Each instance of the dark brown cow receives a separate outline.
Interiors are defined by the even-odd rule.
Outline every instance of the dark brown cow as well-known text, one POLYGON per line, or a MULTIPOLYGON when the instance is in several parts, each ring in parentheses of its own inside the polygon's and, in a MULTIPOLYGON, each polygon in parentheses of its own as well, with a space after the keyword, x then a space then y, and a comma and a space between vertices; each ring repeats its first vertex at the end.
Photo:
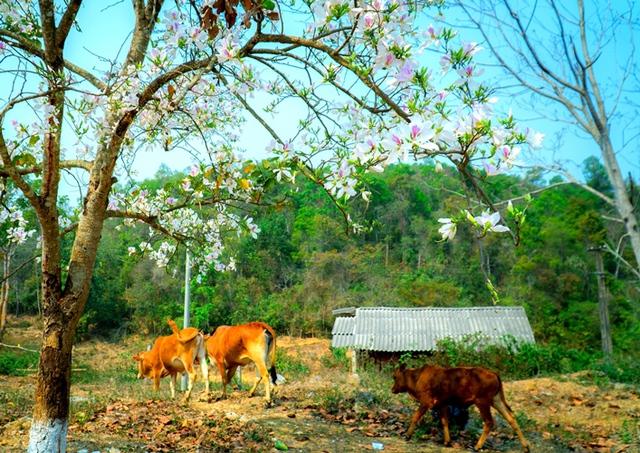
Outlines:
POLYGON ((529 452, 529 446, 520 429, 513 413, 506 402, 501 381, 499 375, 486 369, 478 367, 466 367, 446 368, 428 365, 417 369, 407 369, 403 365, 394 371, 394 384, 392 388, 393 393, 407 392, 419 402, 419 407, 412 418, 410 426, 406 434, 408 438, 412 436, 419 421, 428 409, 438 409, 444 430, 444 441, 446 445, 450 445, 450 438, 448 426, 448 405, 455 405, 468 406, 472 404, 476 405, 484 422, 483 431, 475 447, 478 451, 482 447, 494 424, 491 410, 492 406, 502 415, 517 433, 524 451, 529 452))

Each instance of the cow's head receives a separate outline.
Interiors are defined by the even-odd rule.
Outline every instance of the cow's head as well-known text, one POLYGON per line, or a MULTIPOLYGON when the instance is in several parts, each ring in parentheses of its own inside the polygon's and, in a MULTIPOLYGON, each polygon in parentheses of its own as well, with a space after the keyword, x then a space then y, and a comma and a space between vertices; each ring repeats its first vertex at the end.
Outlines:
POLYGON ((395 370, 393 375, 394 379, 394 384, 391 390, 395 394, 407 391, 406 378, 406 365, 401 363, 400 367, 395 370))
POLYGON ((134 355, 133 358, 138 364, 138 370, 137 377, 138 379, 147 378, 151 378, 152 367, 149 362, 145 357, 146 353, 142 351, 141 353, 134 355))

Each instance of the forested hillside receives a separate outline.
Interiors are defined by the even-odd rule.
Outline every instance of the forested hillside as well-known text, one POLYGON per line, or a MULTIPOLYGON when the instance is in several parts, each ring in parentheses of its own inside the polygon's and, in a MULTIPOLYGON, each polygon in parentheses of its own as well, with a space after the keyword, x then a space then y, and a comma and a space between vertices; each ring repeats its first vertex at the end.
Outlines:
MULTIPOLYGON (((495 234, 479 239, 462 226, 453 242, 441 242, 437 220, 468 207, 463 187, 453 171, 436 172, 432 165, 399 165, 368 177, 371 203, 350 207, 351 214, 369 228, 362 234, 347 233, 343 215, 319 187, 308 183, 294 190, 272 194, 272 206, 261 210, 256 220, 261 231, 256 240, 230 238, 237 262, 237 272, 218 273, 212 270, 206 277, 192 284, 192 323, 208 331, 217 325, 262 319, 284 334, 327 336, 331 331, 333 308, 348 306, 437 306, 524 305, 539 342, 595 351, 600 347, 594 256, 587 248, 606 239, 615 244, 622 233, 617 224, 603 220, 604 209, 598 198, 579 187, 555 179, 547 183, 555 187, 538 191, 547 185, 536 172, 521 176, 497 175, 485 181, 494 200, 514 200, 514 204, 523 206, 522 194, 534 191, 534 197, 527 210, 519 246, 514 246, 509 236, 495 234)), ((118 336, 135 330, 155 334, 164 330, 166 318, 182 319, 184 256, 176 255, 177 265, 159 269, 154 262, 129 253, 127 248, 149 237, 148 228, 121 228, 113 221, 103 235, 88 305, 81 322, 80 335, 118 336)), ((638 286, 615 260, 605 255, 605 263, 612 300, 610 305, 615 352, 620 353, 640 351, 640 300, 638 286)), ((37 313, 37 280, 33 264, 25 266, 12 277, 9 313, 37 313)), ((585 180, 605 193, 600 164, 590 160, 585 166, 585 180)), ((183 176, 163 168, 154 180, 145 181, 140 187, 160 187, 183 176)), ((22 245, 13 261, 16 267, 31 257, 33 248, 22 245)))

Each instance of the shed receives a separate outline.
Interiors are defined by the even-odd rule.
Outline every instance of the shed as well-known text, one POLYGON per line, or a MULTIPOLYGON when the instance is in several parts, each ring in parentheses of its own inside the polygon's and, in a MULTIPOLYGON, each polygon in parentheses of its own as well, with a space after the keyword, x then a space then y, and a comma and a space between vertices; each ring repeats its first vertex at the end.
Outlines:
POLYGON ((332 331, 332 347, 347 348, 357 351, 388 352, 430 351, 436 348, 437 342, 445 338, 461 339, 471 334, 479 333, 498 343, 507 335, 514 337, 518 342, 535 343, 532 330, 523 307, 503 307, 491 306, 485 307, 445 308, 437 307, 415 308, 379 307, 346 308, 333 311, 337 315, 332 331))

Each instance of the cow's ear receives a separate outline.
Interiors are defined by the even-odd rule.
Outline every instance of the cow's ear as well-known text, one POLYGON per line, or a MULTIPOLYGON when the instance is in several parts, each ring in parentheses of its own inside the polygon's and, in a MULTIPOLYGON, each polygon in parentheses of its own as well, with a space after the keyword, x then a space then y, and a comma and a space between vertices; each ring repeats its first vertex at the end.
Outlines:
POLYGON ((139 354, 136 354, 132 356, 133 360, 137 361, 141 361, 142 360, 139 354))
POLYGON ((405 363, 401 363, 399 369, 400 371, 404 371, 406 369, 406 365, 405 363))

